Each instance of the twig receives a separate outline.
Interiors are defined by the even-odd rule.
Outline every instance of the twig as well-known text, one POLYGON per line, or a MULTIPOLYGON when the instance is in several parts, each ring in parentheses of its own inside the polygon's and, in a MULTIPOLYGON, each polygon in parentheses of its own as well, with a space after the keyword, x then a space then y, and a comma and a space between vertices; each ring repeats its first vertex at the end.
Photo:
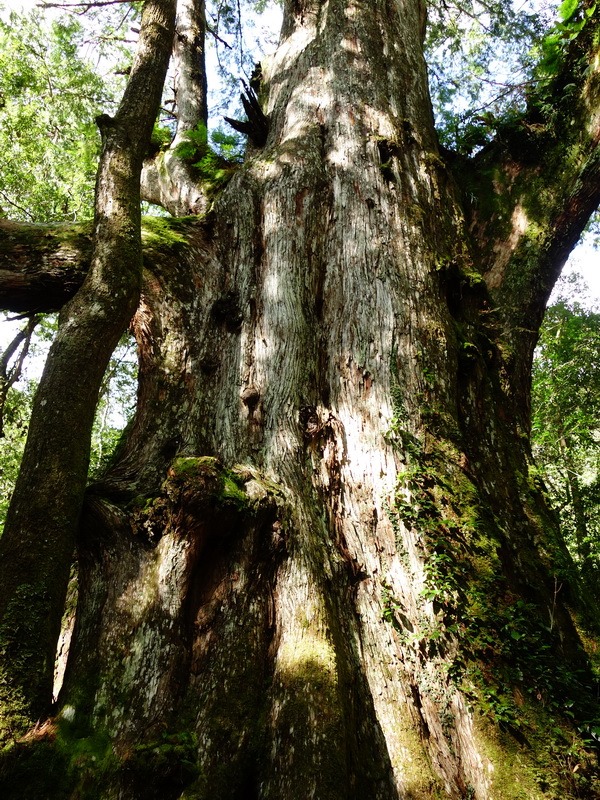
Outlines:
POLYGON ((207 32, 211 34, 213 38, 225 46, 228 49, 232 51, 233 47, 218 35, 215 29, 206 22, 206 28, 207 32))
POLYGON ((85 10, 95 7, 99 7, 129 3, 132 1, 130 0, 96 0, 93 2, 82 2, 64 3, 42 2, 37 4, 37 7, 44 8, 60 8, 64 9, 77 8, 82 8, 85 10))
POLYGON ((19 205, 12 200, 0 189, 0 197, 6 202, 23 213, 27 218, 33 221, 33 215, 24 208, 19 205))
POLYGON ((553 630, 556 610, 557 597, 562 588, 562 583, 558 586, 558 580, 556 576, 554 578, 554 592, 552 605, 552 609, 548 608, 550 620, 550 633, 553 630))
POLYGON ((21 375, 22 369, 30 347, 32 334, 40 319, 38 316, 29 317, 27 325, 14 338, 0 356, 0 438, 4 437, 4 411, 9 389, 17 382, 21 375), (11 360, 21 345, 21 350, 14 364, 10 367, 11 360))

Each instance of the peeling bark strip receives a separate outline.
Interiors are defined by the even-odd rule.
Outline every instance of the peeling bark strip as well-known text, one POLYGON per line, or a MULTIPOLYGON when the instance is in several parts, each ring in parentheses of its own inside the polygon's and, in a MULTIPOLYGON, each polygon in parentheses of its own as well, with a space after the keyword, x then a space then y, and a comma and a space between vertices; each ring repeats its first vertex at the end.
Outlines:
MULTIPOLYGON (((45 796, 111 800, 436 800, 600 799, 598 765, 585 741, 587 726, 599 713, 594 680, 573 622, 582 607, 576 580, 553 516, 529 473, 527 398, 522 353, 512 350, 528 308, 534 335, 546 286, 562 247, 533 247, 524 289, 514 279, 523 252, 515 239, 542 227, 547 243, 559 204, 549 170, 527 161, 539 193, 551 192, 553 211, 512 220, 526 187, 509 181, 514 158, 498 144, 455 178, 440 157, 431 115, 421 41, 424 5, 421 0, 287 0, 280 49, 263 69, 265 109, 271 124, 265 147, 239 168, 204 221, 156 220, 144 234, 144 284, 133 327, 139 345, 140 380, 137 413, 104 477, 88 489, 78 530, 79 594, 76 626, 56 720, 62 784, 46 770, 45 796), (463 195, 470 181, 494 188, 493 206, 472 206, 463 195), (506 259, 497 284, 488 266, 495 257, 506 259), (494 204, 498 198, 512 209, 504 227, 494 204)), ((594 195, 597 147, 580 116, 574 117, 581 148, 571 164, 559 140, 552 152, 560 164, 565 213, 594 195)), ((51 511, 56 482, 39 479, 41 502, 51 511)), ((579 210, 562 228, 567 241, 584 223, 579 210)), ((21 742, 14 750, 18 759, 50 744, 21 742)), ((38 557, 47 526, 27 550, 38 557)), ((597 84, 581 78, 584 103, 597 84)))
POLYGON ((141 258, 139 180, 142 162, 158 109, 174 31, 175 4, 169 0, 150 0, 144 5, 138 49, 123 99, 115 118, 100 117, 103 148, 98 172, 91 266, 81 289, 62 311, 58 333, 37 393, 23 462, 0 542, 0 560, 12 568, 1 580, 0 595, 1 699, 4 731, 22 724, 23 717, 34 721, 48 711, 51 701, 54 657, 87 475, 91 428, 101 380, 111 354, 139 302, 141 258))

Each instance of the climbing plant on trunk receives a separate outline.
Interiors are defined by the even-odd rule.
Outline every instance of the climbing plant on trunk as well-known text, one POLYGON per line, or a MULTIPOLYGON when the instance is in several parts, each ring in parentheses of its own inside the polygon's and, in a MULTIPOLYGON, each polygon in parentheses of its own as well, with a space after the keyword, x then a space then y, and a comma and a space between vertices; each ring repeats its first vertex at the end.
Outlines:
MULTIPOLYGON (((101 161, 95 235, 90 257, 85 236, 2 223, 0 296, 8 309, 14 293, 22 311, 47 272, 54 280, 49 306, 61 306, 60 284, 78 289, 62 311, 62 324, 33 413, 30 437, 1 545, 4 748, 0 773, 51 797, 155 798, 534 798, 600 796, 593 750, 598 712, 593 672, 578 630, 594 601, 582 597, 554 516, 529 471, 530 364, 544 307, 559 270, 600 199, 598 36, 596 5, 584 1, 563 22, 567 32, 545 48, 556 57, 532 90, 528 106, 472 158, 440 150, 434 127, 423 54, 424 6, 420 1, 287 0, 279 48, 245 92, 247 154, 243 164, 206 183, 176 147, 206 120, 206 103, 187 105, 173 149, 145 158, 141 185, 179 217, 146 220, 139 240, 133 188, 140 172, 129 171, 126 237, 108 230, 109 271, 99 274, 103 217, 124 195, 101 161), (104 476, 84 489, 92 405, 106 360, 131 311, 140 360, 137 412, 104 476), (75 543, 79 577, 77 611, 65 678, 55 706, 49 680, 75 543), (119 303, 118 316, 99 308, 98 292, 119 303), (75 323, 79 315, 95 319, 90 337, 75 323), (84 354, 102 340, 104 361, 84 354)), ((202 3, 178 10, 176 59, 189 65, 187 46, 202 65, 202 3)), ((178 92, 203 92, 204 74, 182 69, 178 92)), ((122 151, 139 167, 145 135, 122 143, 122 151)), ((127 94, 116 118, 102 125, 106 137, 133 108, 127 94)), ((166 21, 158 45, 164 64, 166 21)), ((143 111, 153 121, 158 100, 143 111)), ((165 0, 150 7, 169 14, 165 0)))

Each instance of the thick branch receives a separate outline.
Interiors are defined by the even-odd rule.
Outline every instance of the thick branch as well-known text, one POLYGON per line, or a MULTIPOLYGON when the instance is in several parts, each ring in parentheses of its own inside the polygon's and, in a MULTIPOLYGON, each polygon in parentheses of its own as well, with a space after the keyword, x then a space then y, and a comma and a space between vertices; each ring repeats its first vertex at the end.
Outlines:
POLYGON ((151 159, 147 159, 144 163, 141 178, 141 198, 146 201, 160 206, 176 217, 205 213, 208 206, 206 195, 191 165, 178 156, 172 148, 165 152, 159 152, 151 159))
MULTIPOLYGON (((90 225, 68 225, 46 226, 0 220, 0 310, 26 315, 60 310, 82 285, 90 267, 92 247, 90 225)), ((176 220, 168 218, 144 217, 142 221, 142 249, 145 268, 157 260, 170 258, 173 243, 183 246, 197 247, 198 237, 202 237, 203 226, 202 222, 176 220)))
POLYGON ((175 90, 177 109, 177 127, 175 144, 179 142, 184 134, 201 123, 206 126, 208 117, 207 102, 207 86, 205 62, 205 45, 206 29, 204 0, 178 0, 177 9, 176 31, 173 49, 173 65, 175 73, 175 90))
POLYGON ((59 310, 72 297, 82 284, 89 267, 92 247, 91 236, 91 225, 69 225, 51 226, 33 225, 0 220, 0 310, 21 314, 31 314, 59 310))
POLYGON ((205 213, 207 206, 206 198, 190 165, 176 154, 176 148, 186 138, 186 134, 200 125, 207 126, 207 87, 205 63, 205 43, 206 29, 204 0, 178 0, 176 30, 173 47, 173 65, 174 69, 177 125, 175 137, 167 152, 159 152, 144 161, 141 179, 141 191, 142 199, 162 207, 175 216, 205 213))
POLYGON ((489 287, 493 292, 503 291, 510 286, 515 272, 523 273, 522 246, 527 243, 527 250, 553 254, 535 269, 535 259, 529 258, 528 288, 540 287, 543 296, 534 298, 538 302, 546 299, 565 259, 600 201, 600 50, 597 43, 598 13, 572 43, 562 70, 552 81, 540 84, 530 99, 527 111, 519 121, 502 126, 494 143, 476 156, 473 163, 474 171, 466 180, 474 201, 472 209, 472 227, 482 255, 482 269, 489 287))
POLYGON ((600 203, 600 55, 597 42, 598 16, 597 12, 570 46, 561 73, 538 87, 521 119, 501 126, 495 141, 469 162, 463 162, 455 172, 464 189, 478 263, 474 265, 482 274, 500 315, 509 351, 513 353, 513 377, 519 382, 528 382, 530 363, 546 303, 560 271, 591 215, 600 203))

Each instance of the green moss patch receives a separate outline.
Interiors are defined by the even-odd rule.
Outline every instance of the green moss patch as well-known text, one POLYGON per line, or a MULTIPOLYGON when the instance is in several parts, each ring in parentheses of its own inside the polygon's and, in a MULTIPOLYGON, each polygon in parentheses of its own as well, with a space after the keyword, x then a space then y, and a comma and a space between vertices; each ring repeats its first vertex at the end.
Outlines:
POLYGON ((153 216, 145 216, 142 221, 142 242, 144 246, 156 249, 166 249, 178 250, 188 245, 188 235, 191 227, 198 222, 198 217, 182 217, 178 218, 153 216))

